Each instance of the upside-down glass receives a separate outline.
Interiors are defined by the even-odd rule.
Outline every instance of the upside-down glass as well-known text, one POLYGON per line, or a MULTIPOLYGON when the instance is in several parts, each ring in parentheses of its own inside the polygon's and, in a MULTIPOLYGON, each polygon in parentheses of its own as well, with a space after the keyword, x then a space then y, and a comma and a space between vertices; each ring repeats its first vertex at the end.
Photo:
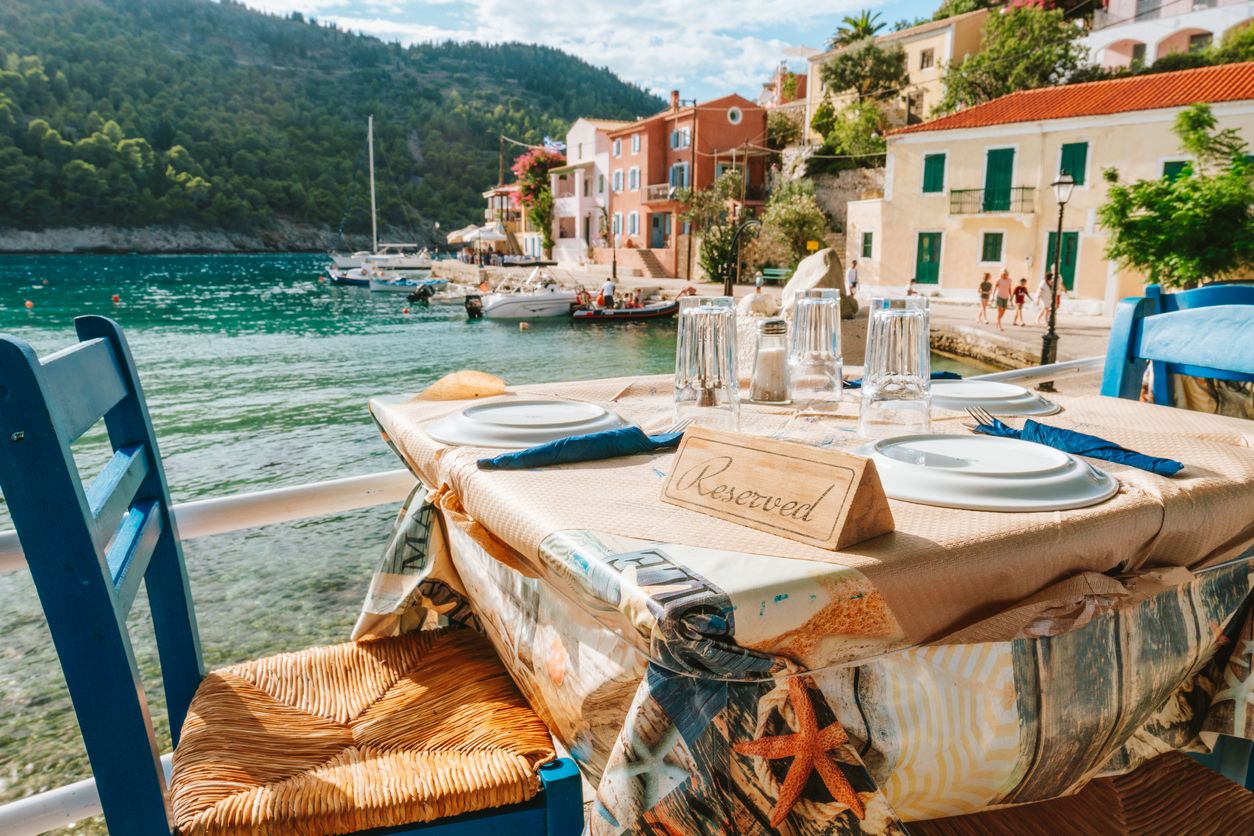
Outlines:
POLYGON ((880 438, 926 432, 930 431, 930 359, 928 299, 919 295, 903 298, 876 298, 871 301, 864 372, 862 380, 859 431, 865 437, 880 438))
POLYGON ((732 431, 739 430, 739 386, 736 367, 736 312, 734 298, 690 296, 680 299, 676 355, 674 398, 676 422, 690 420, 693 424, 732 431))
POLYGON ((794 310, 789 365, 793 399, 801 406, 812 409, 834 408, 842 396, 842 368, 840 302, 839 291, 832 289, 805 290, 798 298, 794 310))

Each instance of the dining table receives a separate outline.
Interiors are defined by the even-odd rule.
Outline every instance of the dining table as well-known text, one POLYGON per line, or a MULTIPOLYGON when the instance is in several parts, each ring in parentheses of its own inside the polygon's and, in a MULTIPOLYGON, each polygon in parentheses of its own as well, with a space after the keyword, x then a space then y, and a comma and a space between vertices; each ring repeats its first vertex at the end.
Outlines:
MULTIPOLYGON (((1164 751, 1206 751, 1221 735, 1254 738, 1254 422, 1093 395, 1055 395, 1062 411, 1038 421, 1090 434, 1185 465, 1171 478, 1103 460, 1086 460, 1118 481, 1116 494, 1089 507, 1047 511, 976 511, 888 499, 895 530, 836 551, 661 501, 674 450, 522 470, 484 470, 478 461, 502 451, 443 443, 427 433, 428 424, 486 400, 432 400, 410 395, 378 396, 368 406, 385 440, 419 480, 369 586, 354 636, 382 636, 452 624, 486 633, 519 687, 596 791, 587 819, 590 833, 901 833, 911 823, 1069 796, 1097 778, 1127 774, 1164 751)), ((485 402, 543 398, 598 405, 651 433, 674 424, 671 376, 633 377, 514 386, 485 402)), ((859 449, 856 391, 831 409, 741 403, 739 433, 845 452, 859 449)), ((931 432, 970 435, 968 415, 933 407, 931 432)))

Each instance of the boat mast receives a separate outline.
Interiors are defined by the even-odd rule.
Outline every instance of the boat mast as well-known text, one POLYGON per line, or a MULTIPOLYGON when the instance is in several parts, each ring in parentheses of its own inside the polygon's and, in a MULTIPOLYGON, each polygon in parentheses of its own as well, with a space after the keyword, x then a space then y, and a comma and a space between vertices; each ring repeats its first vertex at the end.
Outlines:
POLYGON ((372 223, 372 252, 377 253, 379 250, 377 228, 377 216, 373 145, 373 117, 371 114, 368 118, 368 147, 370 182, 371 215, 372 223))

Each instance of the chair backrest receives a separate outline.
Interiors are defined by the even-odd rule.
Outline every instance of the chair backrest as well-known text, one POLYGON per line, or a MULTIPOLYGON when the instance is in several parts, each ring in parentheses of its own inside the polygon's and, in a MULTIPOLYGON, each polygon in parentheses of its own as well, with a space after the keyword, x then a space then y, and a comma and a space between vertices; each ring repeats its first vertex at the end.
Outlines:
POLYGON ((1254 284, 1220 284, 1174 293, 1165 293, 1159 285, 1148 285, 1145 296, 1123 299, 1117 307, 1110 336, 1101 389, 1102 395, 1138 399, 1146 364, 1152 364, 1153 378, 1152 392, 1154 403, 1172 405, 1170 376, 1179 375, 1234 381, 1254 381, 1254 284))
POLYGON ((156 635, 171 732, 176 745, 189 703, 205 673, 184 563, 159 452, 133 360, 121 328, 109 318, 90 316, 75 320, 79 343, 40 360, 26 341, 0 334, 0 481, 62 665, 111 833, 135 834, 168 833, 172 830, 164 776, 154 730, 125 621, 141 582, 145 581, 156 635), (90 485, 83 486, 70 446, 103 417, 113 455, 90 485))

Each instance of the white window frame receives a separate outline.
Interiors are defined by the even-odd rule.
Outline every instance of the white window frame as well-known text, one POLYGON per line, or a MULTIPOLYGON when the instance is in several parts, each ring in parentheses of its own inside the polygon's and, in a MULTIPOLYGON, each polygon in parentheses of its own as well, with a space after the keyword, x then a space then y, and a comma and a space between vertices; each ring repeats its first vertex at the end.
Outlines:
POLYGON ((921 71, 933 69, 936 67, 936 57, 934 48, 926 48, 919 51, 919 61, 918 70, 921 71), (931 57, 931 62, 926 66, 923 65, 923 56, 930 53, 931 57))
POLYGON ((676 127, 671 133, 670 146, 672 150, 676 150, 689 147, 691 143, 691 126, 686 127, 676 127))
POLYGON ((640 187, 640 169, 638 166, 634 166, 628 169, 627 188, 630 191, 638 191, 640 187))
POLYGON ((634 211, 629 213, 627 218, 628 222, 627 229, 629 235, 639 235, 639 212, 634 211))
POLYGON ((732 126, 739 125, 743 120, 743 111, 737 106, 728 107, 727 114, 727 120, 732 126))
POLYGON ((623 192, 623 169, 615 169, 612 174, 612 190, 616 193, 623 192))
POLYGON ((925 233, 939 233, 941 242, 940 250, 938 254, 938 264, 937 283, 933 285, 922 285, 926 287, 933 287, 940 291, 944 286, 944 258, 946 242, 948 237, 944 228, 922 228, 914 231, 914 244, 912 252, 911 269, 917 270, 919 247, 919 235, 925 233))
POLYGON ((623 217, 621 212, 615 212, 612 216, 612 221, 611 234, 615 237, 622 234, 623 222, 623 217))
POLYGON ((639 153, 641 148, 641 134, 636 133, 631 136, 631 152, 634 154, 639 153))
POLYGON ((996 145, 984 146, 984 163, 980 184, 981 191, 987 189, 987 161, 989 152, 996 150, 1013 150, 1014 152, 1011 174, 1011 182, 1010 186, 1013 196, 1013 189, 1015 188, 1016 172, 1021 159, 1019 152, 1019 145, 1017 144, 996 145))
POLYGON ((622 140, 617 138, 612 141, 612 156, 617 157, 622 157, 622 140))
POLYGON ((1004 266, 1007 264, 1006 253, 1008 248, 1009 232, 1007 228, 991 228, 981 230, 979 242, 979 251, 977 259, 977 263, 981 265, 993 265, 1004 266), (1002 237, 1001 257, 1000 260, 987 262, 983 260, 983 244, 984 236, 991 233, 1000 233, 1002 237))
MULTIPOLYGON (((1059 297, 1066 293, 1078 295, 1079 291, 1079 282, 1082 277, 1081 267, 1086 233, 1084 228, 1065 227, 1062 231, 1064 235, 1068 233, 1076 233, 1077 248, 1076 255, 1076 269, 1074 279, 1075 288, 1067 291, 1065 284, 1059 286, 1059 297)), ((1056 234, 1058 230, 1054 228, 1043 230, 1041 242, 1041 252, 1042 262, 1046 262, 1048 254, 1048 241, 1050 234, 1056 234)), ((1053 270, 1053 261, 1041 265, 1040 275, 1053 270)), ((1169 161, 1179 159, 1178 157, 1168 157, 1169 161)), ((1061 247, 1061 237, 1058 243, 1061 247)))
POLYGON ((688 162, 678 162, 672 164, 668 170, 668 184, 675 188, 690 188, 689 169, 688 162), (682 183, 677 181, 673 174, 676 169, 683 171, 682 183))
POLYGON ((604 195, 606 191, 606 177, 604 173, 598 172, 597 177, 598 178, 597 183, 598 187, 597 190, 597 194, 604 195))
POLYGON ((857 256, 854 260, 861 262, 876 262, 875 253, 878 241, 880 236, 876 235, 876 229, 860 229, 856 231, 858 236, 856 248, 857 256), (864 239, 866 235, 871 235, 871 255, 864 254, 864 239))

